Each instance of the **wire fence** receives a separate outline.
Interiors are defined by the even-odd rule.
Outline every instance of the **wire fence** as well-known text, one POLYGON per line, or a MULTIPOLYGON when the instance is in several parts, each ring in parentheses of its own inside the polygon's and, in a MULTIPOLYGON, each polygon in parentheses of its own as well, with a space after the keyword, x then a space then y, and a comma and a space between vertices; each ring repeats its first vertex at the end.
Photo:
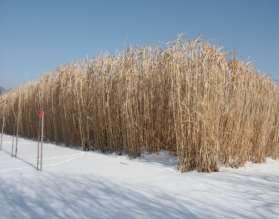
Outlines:
MULTIPOLYGON (((5 118, 5 114, 3 113, 1 129, 0 150, 11 155, 11 157, 13 157, 23 161, 24 162, 30 165, 39 171, 43 171, 43 155, 44 149, 43 151, 44 135, 44 111, 40 110, 38 114, 38 138, 36 147, 30 148, 29 146, 28 154, 24 154, 23 151, 19 151, 25 147, 19 147, 19 131, 20 127, 18 122, 15 124, 14 129, 14 135, 10 136, 10 142, 4 146, 3 142, 5 130, 6 121, 5 118), (19 152, 21 152, 21 155, 25 155, 23 156, 19 156, 19 152)), ((21 117, 17 114, 17 118, 21 117)), ((24 146, 23 143, 21 143, 21 146, 24 146)))

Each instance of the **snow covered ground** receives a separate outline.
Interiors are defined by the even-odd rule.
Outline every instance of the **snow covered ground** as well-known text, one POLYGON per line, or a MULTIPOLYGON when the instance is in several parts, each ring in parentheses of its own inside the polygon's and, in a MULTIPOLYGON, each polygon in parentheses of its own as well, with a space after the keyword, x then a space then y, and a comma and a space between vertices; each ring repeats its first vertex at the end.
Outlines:
POLYGON ((176 170, 176 159, 163 152, 156 155, 146 155, 140 158, 132 160, 125 156, 109 155, 93 152, 86 152, 50 144, 44 146, 45 152, 43 172, 36 171, 33 167, 36 157, 36 143, 28 140, 20 139, 18 155, 20 159, 13 158, 8 154, 11 150, 11 136, 5 136, 3 149, 0 153, 0 219, 17 219, 31 218, 38 219, 75 218, 79 219, 88 218, 115 218, 119 219, 148 218, 189 218, 193 219, 198 218, 249 218, 253 219, 262 218, 279 218, 279 161, 269 160, 264 164, 250 164, 240 169, 222 168, 220 172, 207 174, 203 173, 191 172, 182 174, 176 170))

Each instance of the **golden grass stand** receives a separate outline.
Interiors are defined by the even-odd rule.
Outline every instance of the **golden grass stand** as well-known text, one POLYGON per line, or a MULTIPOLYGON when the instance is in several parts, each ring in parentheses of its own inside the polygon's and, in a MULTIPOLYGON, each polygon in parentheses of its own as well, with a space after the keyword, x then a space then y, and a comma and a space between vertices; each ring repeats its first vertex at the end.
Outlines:
POLYGON ((44 76, 37 82, 25 85, 0 96, 0 112, 5 111, 6 125, 4 130, 8 133, 14 133, 14 124, 27 126, 19 129, 20 136, 37 139, 36 124, 37 119, 33 113, 43 108, 48 116, 44 121, 45 131, 44 136, 47 141, 69 145, 80 145, 97 151, 127 153, 132 157, 139 156, 143 151, 152 152, 166 150, 178 156, 179 161, 178 168, 182 171, 196 170, 209 172, 218 170, 219 165, 238 167, 242 165, 247 161, 262 162, 268 156, 278 159, 279 153, 279 86, 267 76, 260 74, 254 67, 219 48, 201 39, 192 40, 178 39, 160 47, 129 48, 121 53, 114 55, 99 56, 92 60, 87 60, 60 67, 50 74, 44 76))

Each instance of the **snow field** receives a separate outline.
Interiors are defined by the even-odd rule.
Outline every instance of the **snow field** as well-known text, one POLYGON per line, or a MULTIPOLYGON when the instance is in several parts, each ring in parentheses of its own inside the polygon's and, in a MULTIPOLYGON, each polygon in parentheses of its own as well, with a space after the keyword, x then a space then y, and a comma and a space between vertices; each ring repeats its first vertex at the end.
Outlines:
POLYGON ((146 154, 137 159, 130 159, 126 156, 120 156, 112 154, 104 154, 96 152, 83 152, 79 150, 51 144, 44 144, 44 164, 42 173, 32 167, 36 161, 36 142, 23 139, 19 140, 18 160, 8 155, 11 150, 11 136, 4 135, 3 151, 0 151, 0 218, 6 219, 13 218, 51 219, 60 218, 115 218, 119 219, 144 218, 213 218, 249 218, 253 219, 262 218, 277 219, 279 214, 279 162, 269 159, 263 164, 248 164, 244 167, 239 169, 221 168, 220 172, 207 174, 195 172, 181 173, 176 170, 176 158, 164 152, 150 155, 146 154))

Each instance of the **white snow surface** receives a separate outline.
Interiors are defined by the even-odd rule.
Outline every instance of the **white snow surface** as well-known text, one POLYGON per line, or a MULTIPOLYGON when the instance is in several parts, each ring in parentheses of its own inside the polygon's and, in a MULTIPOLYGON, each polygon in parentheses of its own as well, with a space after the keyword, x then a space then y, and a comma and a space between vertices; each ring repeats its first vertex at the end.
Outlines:
POLYGON ((44 164, 42 172, 36 170, 31 166, 35 164, 37 143, 29 140, 19 138, 18 159, 10 157, 12 141, 11 136, 4 135, 3 149, 0 153, 0 219, 23 219, 27 218, 38 219, 78 219, 91 218, 95 219, 104 218, 131 219, 136 218, 181 219, 188 218, 193 219, 204 218, 217 219, 235 218, 256 219, 260 218, 279 219, 279 162, 269 159, 263 164, 248 164, 244 167, 239 169, 223 168, 218 173, 199 173, 195 171, 181 174, 176 168, 176 159, 164 151, 157 154, 146 154, 137 159, 130 159, 126 156, 120 156, 112 154, 104 154, 96 152, 86 152, 52 144, 44 144, 44 164))

